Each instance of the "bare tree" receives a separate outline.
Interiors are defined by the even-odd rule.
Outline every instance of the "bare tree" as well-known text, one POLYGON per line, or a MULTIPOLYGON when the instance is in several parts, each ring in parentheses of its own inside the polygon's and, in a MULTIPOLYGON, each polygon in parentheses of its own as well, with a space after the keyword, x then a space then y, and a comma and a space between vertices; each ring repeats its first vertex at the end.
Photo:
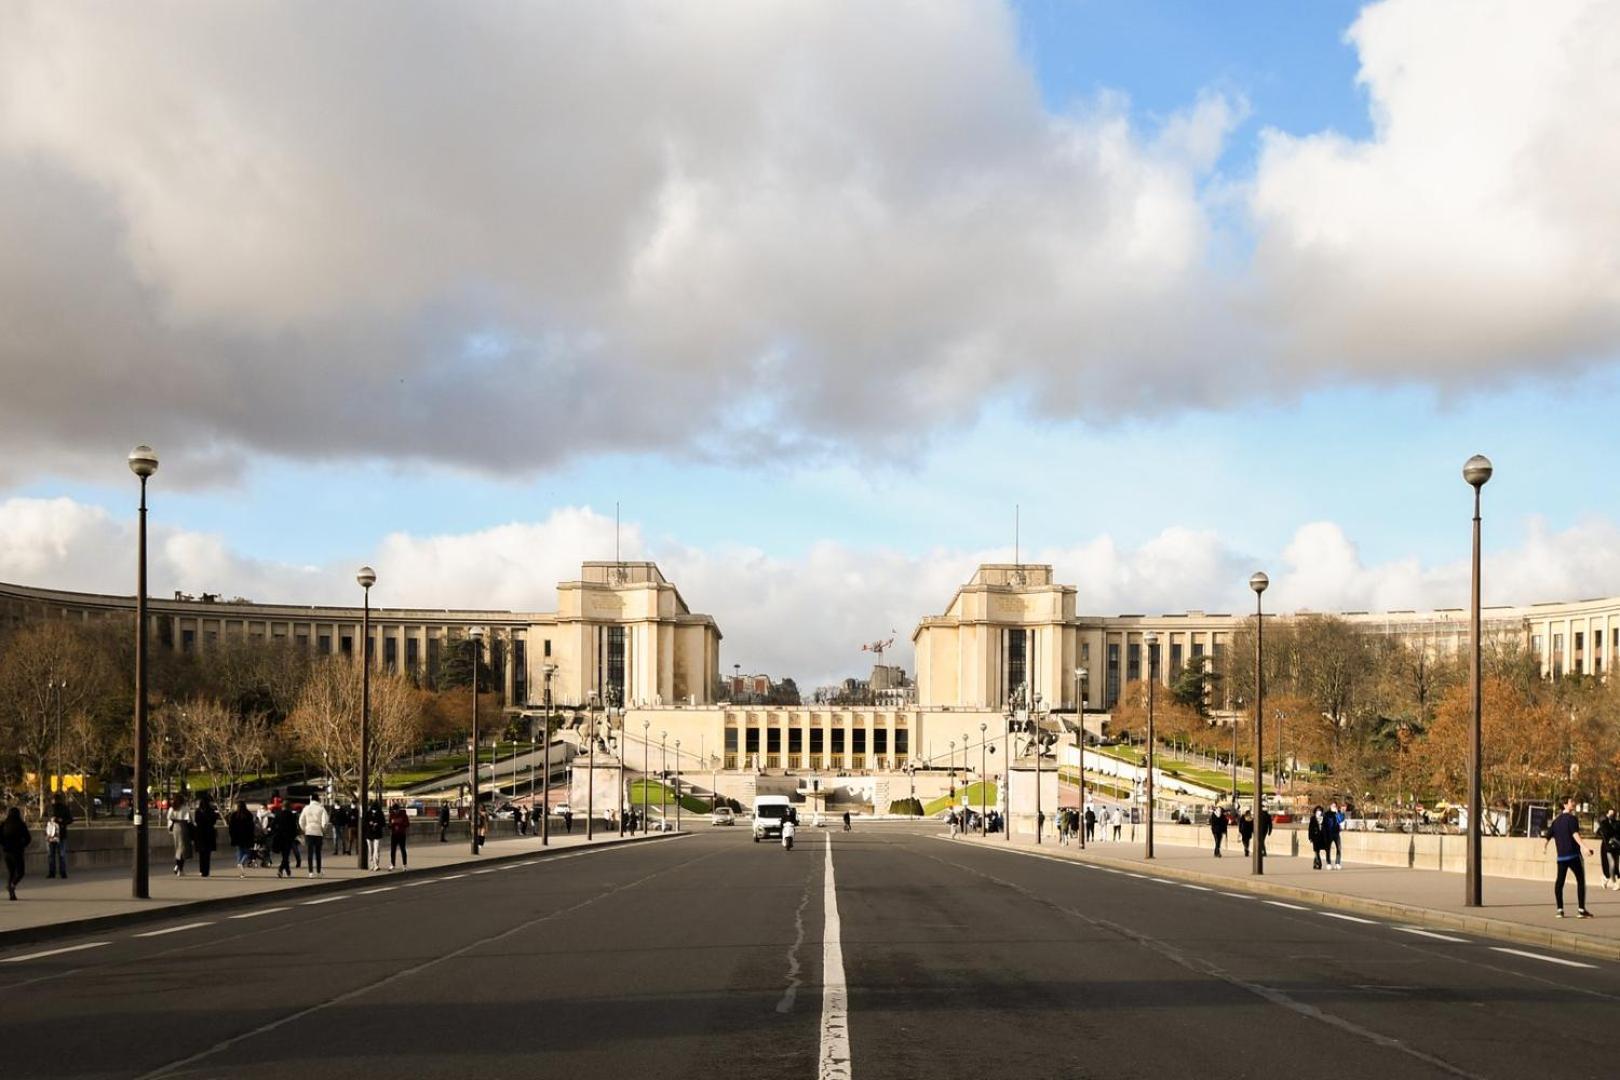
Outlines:
MULTIPOLYGON (((287 730, 302 751, 319 762, 342 789, 357 792, 360 760, 361 668, 353 659, 332 656, 314 663, 287 723, 287 730)), ((370 743, 369 772, 379 778, 382 767, 410 749, 420 736, 421 706, 418 692, 404 675, 373 672, 371 682, 370 743)))
POLYGON ((227 804, 235 800, 245 778, 261 769, 268 756, 270 733, 268 717, 264 712, 243 713, 223 702, 199 697, 184 705, 185 722, 182 734, 187 759, 210 774, 210 787, 217 801, 222 796, 227 804))
POLYGON ((91 645, 81 627, 64 621, 50 620, 28 626, 7 637, 4 654, 0 654, 0 734, 21 767, 32 775, 39 812, 43 816, 47 807, 51 777, 69 718, 88 710, 106 691, 110 682, 104 656, 91 645))

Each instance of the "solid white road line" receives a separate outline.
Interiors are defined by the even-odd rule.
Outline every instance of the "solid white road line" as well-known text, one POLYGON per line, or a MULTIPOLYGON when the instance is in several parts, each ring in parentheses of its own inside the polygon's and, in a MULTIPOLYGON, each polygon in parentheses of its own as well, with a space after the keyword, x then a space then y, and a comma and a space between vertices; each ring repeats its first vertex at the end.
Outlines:
POLYGON ((1414 927, 1396 926, 1395 929, 1401 932, 1454 943, 1469 943, 1469 939, 1449 935, 1414 927))
POLYGON ((192 923, 145 932, 132 935, 137 938, 147 938, 160 936, 206 926, 213 925, 213 921, 200 921, 192 923))
POLYGON ((1270 905, 1292 910, 1302 911, 1311 910, 1304 906, 1273 900, 1264 900, 1263 903, 1270 905))
POLYGON ((339 901, 347 898, 347 894, 339 895, 302 901, 302 906, 310 906, 324 904, 339 901))
POLYGON ((841 924, 838 912, 831 837, 828 833, 826 849, 824 896, 823 1000, 818 1080, 851 1080, 851 1062, 848 1023, 848 997, 841 947, 841 924))
POLYGON ((272 913, 290 910, 288 906, 280 906, 227 916, 231 919, 248 919, 272 913))
POLYGON ((0 963, 17 963, 32 960, 104 946, 111 943, 108 941, 98 941, 37 952, 3 959, 0 963))
POLYGON ((358 895, 372 895, 394 890, 400 886, 384 886, 380 887, 358 891, 358 895))
POLYGON ((1318 913, 1326 917, 1367 925, 1377 925, 1377 921, 1370 919, 1360 917, 1336 912, 1323 911, 1318 913))
POLYGON ((1504 947, 1492 947, 1493 951, 1538 960, 1575 968, 1594 969, 1596 965, 1561 958, 1517 949, 1504 947))

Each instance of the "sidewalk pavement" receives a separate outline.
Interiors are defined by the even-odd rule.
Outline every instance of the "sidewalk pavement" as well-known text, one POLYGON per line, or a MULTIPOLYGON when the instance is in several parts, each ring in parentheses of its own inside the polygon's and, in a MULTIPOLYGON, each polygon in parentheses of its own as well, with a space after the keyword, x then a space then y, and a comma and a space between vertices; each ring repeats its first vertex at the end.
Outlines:
POLYGON ((1574 877, 1565 882, 1565 920, 1556 919, 1551 883, 1513 878, 1486 877, 1482 886, 1484 906, 1475 909, 1464 905, 1465 880, 1462 874, 1345 862, 1343 871, 1313 870, 1310 856, 1268 855, 1263 876, 1254 877, 1240 843, 1232 844, 1227 855, 1217 860, 1210 849, 1157 843, 1154 860, 1145 859, 1140 827, 1135 842, 1090 841, 1083 852, 1074 842, 1063 846, 1052 835, 1037 847, 1031 838, 962 837, 967 842, 1087 862, 1137 873, 1306 902, 1333 909, 1402 920, 1415 925, 1454 930, 1620 961, 1620 892, 1604 890, 1598 859, 1586 859, 1587 905, 1596 918, 1577 920, 1574 877))
MULTIPOLYGON (((239 877, 233 847, 214 852, 209 878, 200 876, 195 858, 187 862, 184 876, 174 876, 172 859, 153 860, 150 870, 148 900, 131 897, 132 871, 128 868, 76 871, 67 880, 30 873, 19 885, 17 903, 0 898, 0 947, 99 930, 104 927, 171 917, 195 910, 247 906, 294 892, 302 899, 319 892, 347 890, 406 876, 424 875, 586 847, 585 827, 578 822, 572 834, 554 831, 546 848, 537 836, 490 839, 479 856, 471 855, 468 841, 438 843, 415 840, 408 849, 408 867, 387 871, 388 843, 380 845, 384 870, 360 871, 355 855, 334 856, 328 840, 321 877, 308 877, 308 866, 295 870, 293 879, 277 878, 275 867, 251 869, 239 877)), ((589 846, 600 847, 677 836, 675 832, 626 837, 599 828, 589 846)))

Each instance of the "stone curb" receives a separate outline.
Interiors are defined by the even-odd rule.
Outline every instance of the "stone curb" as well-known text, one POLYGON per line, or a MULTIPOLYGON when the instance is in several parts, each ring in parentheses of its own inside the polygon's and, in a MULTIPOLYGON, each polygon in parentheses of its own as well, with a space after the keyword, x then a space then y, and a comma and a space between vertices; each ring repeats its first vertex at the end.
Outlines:
MULTIPOLYGON (((0 931, 0 949, 82 935, 210 911, 221 911, 261 904, 293 891, 301 895, 336 893, 376 885, 379 879, 370 876, 327 881, 305 879, 301 882, 253 893, 170 904, 147 909, 0 931)), ((497 865, 525 859, 547 859, 571 853, 606 851, 629 845, 677 839, 695 834, 688 832, 673 832, 620 838, 606 843, 601 842, 482 857, 476 865, 497 865)), ((422 878, 465 872, 472 859, 466 861, 413 870, 409 868, 388 873, 387 879, 422 878)))
POLYGON ((1353 896, 1248 878, 1234 878, 1164 865, 1146 865, 1137 861, 1061 851, 1032 851, 1029 847, 967 837, 960 838, 977 846, 1096 865, 1175 880, 1303 902, 1342 911, 1384 917, 1427 928, 1460 931, 1509 942, 1533 945, 1600 959, 1620 961, 1620 942, 1594 938, 1574 932, 1531 926, 1517 922, 1455 913, 1385 900, 1353 896))

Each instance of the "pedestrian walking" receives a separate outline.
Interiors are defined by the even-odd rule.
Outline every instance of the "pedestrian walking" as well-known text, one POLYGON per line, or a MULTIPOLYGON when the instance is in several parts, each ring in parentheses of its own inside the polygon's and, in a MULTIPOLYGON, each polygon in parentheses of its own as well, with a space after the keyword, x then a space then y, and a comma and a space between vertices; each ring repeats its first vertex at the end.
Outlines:
POLYGON ((308 855, 308 877, 321 876, 323 872, 323 848, 326 831, 331 821, 331 816, 316 793, 299 815, 299 826, 308 855))
POLYGON ((383 812, 380 800, 374 802, 365 812, 361 827, 361 840, 367 847, 367 865, 370 870, 375 871, 380 870, 380 840, 389 827, 383 812))
POLYGON ((360 840, 362 809, 357 803, 351 803, 345 809, 345 854, 353 855, 358 847, 360 840))
POLYGON ((390 835, 390 871, 408 865, 407 845, 411 826, 410 817, 402 804, 396 801, 391 807, 388 820, 390 835))
POLYGON ((1326 836, 1327 828, 1324 809, 1319 805, 1313 808, 1307 827, 1308 838, 1313 852, 1313 870, 1321 870, 1324 856, 1328 848, 1328 842, 1326 836))
POLYGON ((477 845, 480 851, 487 841, 489 818, 487 812, 480 806, 476 811, 475 822, 477 845))
POLYGON ((17 900, 16 889, 24 876, 26 849, 30 846, 32 838, 19 809, 14 806, 8 809, 4 821, 0 823, 0 850, 3 854, 7 872, 7 887, 9 899, 13 901, 17 900))
POLYGON ((1557 870, 1554 887, 1556 907, 1555 918, 1565 918, 1565 912, 1563 900, 1566 875, 1572 873, 1575 879, 1577 895, 1577 914, 1580 919, 1593 917, 1585 906, 1586 890, 1582 844, 1578 819, 1575 813, 1575 799, 1571 796, 1565 798, 1562 812, 1551 823, 1544 838, 1543 853, 1550 843, 1556 843, 1557 870))
POLYGON ((1332 800, 1327 812, 1327 822, 1332 858, 1329 866, 1329 870, 1342 870, 1342 837, 1347 814, 1336 800, 1332 800))
POLYGON ((1257 840, 1262 858, 1267 856, 1267 841, 1273 829, 1273 816, 1270 811, 1262 808, 1257 831, 1257 840))
POLYGON ((1601 863, 1604 878, 1603 887, 1607 889, 1620 889, 1620 818, 1617 818, 1615 808, 1611 807, 1597 825, 1601 863))
POLYGON ((205 792, 199 796, 198 805, 194 813, 194 846, 198 862, 199 874, 206 879, 210 874, 212 855, 217 846, 217 826, 220 816, 214 806, 210 795, 205 792))
POLYGON ((349 808, 340 802, 328 809, 328 813, 334 846, 334 854, 340 857, 346 853, 346 839, 349 808))
POLYGON ((75 820, 65 801, 59 794, 53 803, 47 825, 48 859, 48 877, 55 877, 59 874, 64 880, 67 876, 68 836, 68 828, 75 820), (51 824, 55 825, 55 839, 51 837, 51 824))
POLYGON ((559 812, 564 824, 565 834, 571 834, 573 813, 570 808, 565 806, 559 812))
POLYGON ((1254 833, 1254 821, 1252 811, 1245 809, 1239 819, 1238 828, 1240 838, 1246 859, 1250 854, 1252 838, 1254 833))
POLYGON ((958 835, 959 827, 959 821, 956 813, 953 809, 948 811, 946 820, 949 827, 949 835, 954 838, 958 835))
POLYGON ((185 862, 192 857, 195 825, 192 811, 186 804, 185 795, 177 795, 167 814, 167 822, 173 843, 174 853, 173 875, 183 876, 185 862))
POLYGON ((1097 817, 1094 806, 1088 804, 1085 810, 1084 819, 1085 838, 1088 842, 1095 840, 1095 830, 1097 821, 1097 817))
POLYGON ((851 820, 851 815, 849 811, 845 811, 842 816, 843 831, 851 831, 852 827, 851 820))
POLYGON ((1222 858, 1222 845, 1227 833, 1228 824, 1224 808, 1217 804, 1212 810, 1209 821, 1209 827, 1212 834, 1214 847, 1214 858, 1222 858))
POLYGON ((437 819, 439 830, 439 843, 447 843, 447 833, 451 818, 448 803, 441 803, 437 813, 437 819))
POLYGON ((236 808, 227 818, 227 827, 229 840, 236 850, 236 864, 239 871, 239 877, 245 877, 245 870, 251 858, 256 838, 254 817, 244 801, 239 801, 236 808))
POLYGON ((1110 818, 1112 833, 1112 840, 1115 842, 1120 842, 1122 838, 1122 832, 1124 821, 1124 815, 1123 811, 1120 807, 1116 806, 1110 810, 1110 818))
POLYGON ((298 817, 292 813, 291 809, 277 799, 273 799, 274 807, 271 814, 269 828, 272 852, 279 855, 278 878, 293 876, 293 871, 289 863, 296 843, 298 831, 298 817))

